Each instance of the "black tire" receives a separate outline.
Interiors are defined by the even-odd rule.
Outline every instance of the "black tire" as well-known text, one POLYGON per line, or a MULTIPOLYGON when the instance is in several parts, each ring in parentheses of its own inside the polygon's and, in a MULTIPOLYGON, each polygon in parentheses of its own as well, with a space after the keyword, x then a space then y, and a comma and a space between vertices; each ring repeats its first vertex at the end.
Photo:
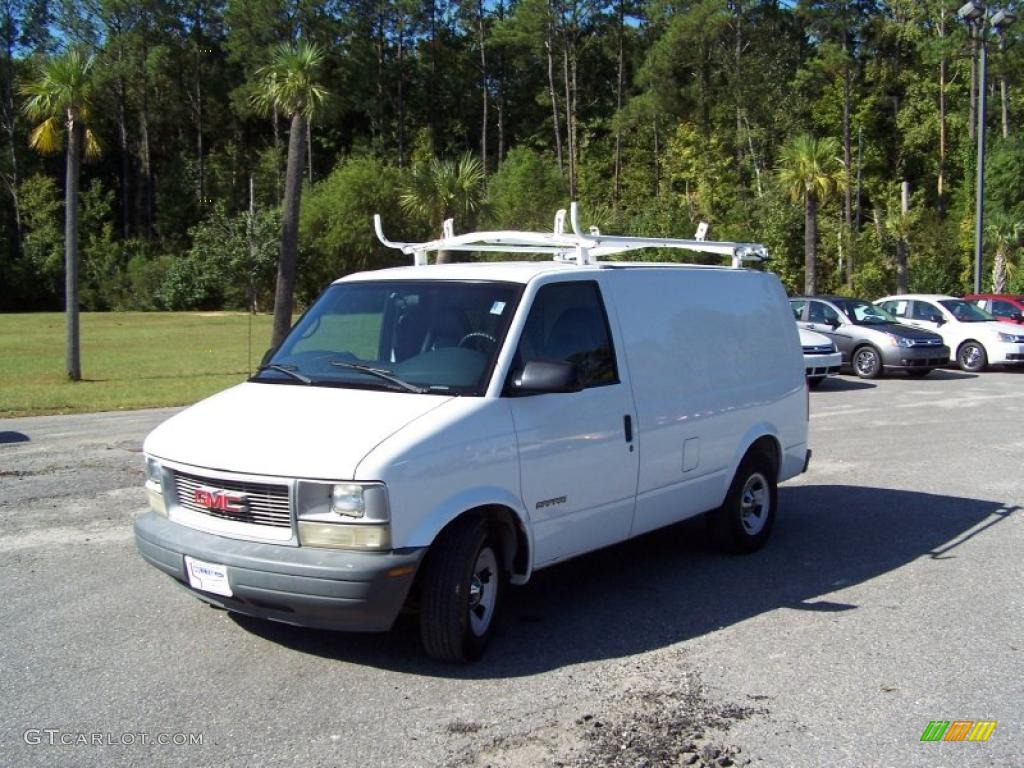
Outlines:
POLYGON ((770 536, 774 523, 777 504, 777 473, 773 462, 761 452, 746 455, 738 468, 722 506, 708 514, 709 529, 718 546, 727 552, 739 554, 751 553, 762 547, 770 536), (752 506, 760 506, 760 511, 751 518, 752 506))
POLYGON ((851 360, 851 364, 854 372, 858 377, 865 379, 875 379, 882 375, 883 369, 881 354, 872 345, 864 345, 854 350, 851 360))
POLYGON ((982 371, 988 366, 987 355, 984 348, 979 342, 973 341, 967 341, 960 346, 957 353, 957 362, 962 370, 973 373, 982 371))
POLYGON ((447 662, 467 662, 479 658, 485 650, 493 630, 502 590, 502 574, 499 549, 485 520, 477 517, 467 517, 457 520, 445 529, 431 547, 423 566, 420 603, 420 634, 425 651, 432 658, 447 662))
POLYGON ((813 377, 807 379, 807 383, 810 389, 818 389, 825 380, 825 377, 813 377))
POLYGON ((912 369, 908 369, 906 374, 910 377, 917 378, 922 378, 926 376, 931 373, 932 369, 928 368, 916 368, 912 369))

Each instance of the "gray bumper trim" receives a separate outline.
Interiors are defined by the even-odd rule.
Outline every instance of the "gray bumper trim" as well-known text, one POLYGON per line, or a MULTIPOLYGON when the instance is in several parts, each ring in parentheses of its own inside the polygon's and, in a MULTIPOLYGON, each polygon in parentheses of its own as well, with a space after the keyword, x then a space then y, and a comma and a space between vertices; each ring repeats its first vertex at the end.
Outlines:
POLYGON ((914 347, 910 348, 892 347, 887 348, 882 351, 882 360, 884 368, 888 370, 925 369, 933 369, 949 364, 950 350, 946 345, 930 347, 914 347))
POLYGON ((225 609, 257 617, 301 626, 352 631, 388 631, 400 611, 426 549, 422 548, 381 553, 370 553, 268 544, 231 539, 192 529, 170 521, 154 512, 149 512, 137 518, 134 528, 137 546, 141 555, 151 564, 174 578, 196 597, 225 609), (227 566, 229 580, 234 596, 230 598, 189 588, 184 563, 184 555, 227 566), (388 576, 389 570, 411 566, 413 571, 397 577, 388 576))

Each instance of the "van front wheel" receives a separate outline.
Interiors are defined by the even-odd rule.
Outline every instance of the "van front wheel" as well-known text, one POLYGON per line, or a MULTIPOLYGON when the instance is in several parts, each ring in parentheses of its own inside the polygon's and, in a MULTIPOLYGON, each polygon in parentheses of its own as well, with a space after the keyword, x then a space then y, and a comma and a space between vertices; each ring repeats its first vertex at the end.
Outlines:
POLYGON ((424 564, 420 613, 420 634, 425 651, 431 658, 451 662, 467 662, 481 657, 491 636, 501 591, 502 577, 497 546, 485 520, 469 517, 455 521, 439 537, 432 547, 424 564))
POLYGON ((719 546, 727 551, 740 554, 753 552, 763 546, 770 535, 774 522, 777 503, 777 490, 776 475, 772 462, 759 452, 745 456, 738 469, 722 506, 709 514, 708 518, 710 529, 719 546))

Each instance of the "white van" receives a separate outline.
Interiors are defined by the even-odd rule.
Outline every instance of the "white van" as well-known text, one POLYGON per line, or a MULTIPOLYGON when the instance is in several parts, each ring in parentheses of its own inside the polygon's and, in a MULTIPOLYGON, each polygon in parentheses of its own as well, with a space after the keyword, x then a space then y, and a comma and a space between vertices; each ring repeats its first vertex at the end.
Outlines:
POLYGON ((417 266, 353 274, 330 285, 251 379, 177 414, 148 435, 144 448, 151 511, 136 519, 136 542, 143 557, 209 603, 244 614, 304 626, 357 631, 388 631, 403 604, 418 608, 424 648, 434 658, 459 661, 478 657, 488 640, 505 583, 524 584, 533 571, 706 512, 713 532, 730 551, 749 552, 765 543, 776 515, 776 485, 807 468, 807 395, 800 344, 783 288, 771 273, 735 268, 594 261, 594 257, 652 245, 725 253, 737 263, 764 250, 739 244, 612 237, 581 233, 573 215, 574 234, 553 233, 489 232, 446 237, 428 244, 392 244, 414 255, 417 266), (500 251, 554 254, 550 262, 425 265, 427 251, 500 251))

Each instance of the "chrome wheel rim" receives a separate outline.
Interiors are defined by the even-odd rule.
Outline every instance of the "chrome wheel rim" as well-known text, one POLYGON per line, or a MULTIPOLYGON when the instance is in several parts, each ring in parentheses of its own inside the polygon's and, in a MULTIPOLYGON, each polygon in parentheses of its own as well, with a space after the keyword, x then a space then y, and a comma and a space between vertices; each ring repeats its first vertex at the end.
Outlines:
POLYGON ((496 607, 499 574, 496 555, 490 547, 484 547, 479 552, 470 578, 468 607, 470 626, 474 634, 479 637, 485 634, 490 625, 496 607))
POLYGON ((870 376, 876 372, 878 364, 877 356, 872 350, 864 349, 857 353, 856 358, 856 363, 857 371, 863 375, 870 376))
POLYGON ((981 349, 976 345, 972 344, 965 346, 961 352, 961 362, 964 368, 973 369, 979 365, 981 357, 981 349))
POLYGON ((760 533, 766 525, 771 509, 771 501, 768 481, 762 473, 753 473, 747 478, 740 495, 740 518, 744 531, 749 535, 754 536, 760 533))

